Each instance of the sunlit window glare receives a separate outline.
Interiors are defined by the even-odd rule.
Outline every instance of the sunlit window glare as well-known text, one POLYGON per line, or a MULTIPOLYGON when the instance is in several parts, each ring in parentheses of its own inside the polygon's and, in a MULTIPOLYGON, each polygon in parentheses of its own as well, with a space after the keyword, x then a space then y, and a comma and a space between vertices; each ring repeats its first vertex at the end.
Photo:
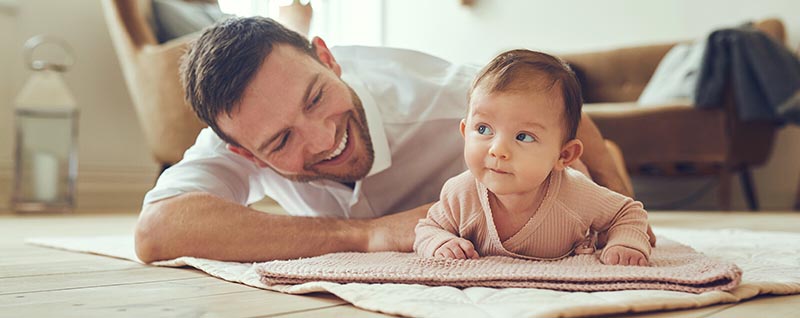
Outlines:
POLYGON ((324 38, 329 46, 342 45, 383 45, 382 32, 384 26, 382 21, 384 1, 362 0, 339 0, 331 1, 321 0, 218 0, 218 4, 223 12, 234 15, 246 17, 251 16, 263 16, 272 18, 285 24, 286 20, 280 17, 281 7, 289 6, 296 1, 303 5, 312 4, 313 12, 307 37, 320 36, 324 38))
MULTIPOLYGON (((276 5, 273 3, 283 2, 281 1, 257 0, 217 0, 222 12, 238 16, 254 16, 258 15, 263 16, 269 16, 270 11, 268 7, 276 5)), ((291 3, 291 0, 288 1, 291 3)))

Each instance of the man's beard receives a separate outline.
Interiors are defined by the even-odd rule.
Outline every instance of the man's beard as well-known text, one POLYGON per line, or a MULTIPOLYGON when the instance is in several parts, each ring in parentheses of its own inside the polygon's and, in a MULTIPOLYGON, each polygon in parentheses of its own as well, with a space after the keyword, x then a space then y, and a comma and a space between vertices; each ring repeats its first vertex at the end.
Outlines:
MULTIPOLYGON (((338 174, 329 173, 315 169, 316 161, 304 165, 305 174, 286 175, 276 171, 279 174, 292 181, 299 182, 307 182, 324 179, 330 180, 341 183, 352 183, 362 179, 367 176, 372 167, 374 160, 374 152, 366 120, 366 117, 362 102, 351 88, 347 86, 351 94, 354 108, 354 113, 355 125, 349 125, 358 132, 359 139, 357 141, 355 135, 351 134, 350 139, 347 143, 357 143, 347 147, 356 147, 359 140, 366 151, 363 156, 358 158, 355 164, 348 171, 338 174)), ((353 149, 351 156, 358 156, 359 154, 355 153, 356 149, 353 149)))

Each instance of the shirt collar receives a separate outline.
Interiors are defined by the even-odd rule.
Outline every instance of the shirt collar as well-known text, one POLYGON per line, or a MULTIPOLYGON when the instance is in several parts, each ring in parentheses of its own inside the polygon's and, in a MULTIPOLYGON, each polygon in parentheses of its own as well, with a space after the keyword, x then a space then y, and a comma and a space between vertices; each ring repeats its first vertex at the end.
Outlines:
POLYGON ((382 172, 391 166, 391 154, 383 124, 382 117, 375 100, 364 84, 355 74, 343 73, 341 76, 342 80, 348 84, 355 92, 362 103, 373 148, 374 154, 374 159, 372 167, 366 177, 382 172))

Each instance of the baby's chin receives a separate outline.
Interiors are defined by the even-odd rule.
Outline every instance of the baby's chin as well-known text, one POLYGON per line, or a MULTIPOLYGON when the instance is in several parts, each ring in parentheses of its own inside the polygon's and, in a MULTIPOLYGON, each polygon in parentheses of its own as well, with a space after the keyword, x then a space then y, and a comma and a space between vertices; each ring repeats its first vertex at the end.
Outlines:
POLYGON ((506 183, 500 182, 490 182, 481 182, 489 191, 496 195, 501 195, 524 194, 529 194, 534 193, 539 189, 527 187, 519 187, 510 185, 506 183))
POLYGON ((503 195, 522 195, 535 194, 535 189, 514 189, 500 188, 492 189, 491 187, 487 187, 488 190, 493 193, 493 194, 502 196, 503 195))

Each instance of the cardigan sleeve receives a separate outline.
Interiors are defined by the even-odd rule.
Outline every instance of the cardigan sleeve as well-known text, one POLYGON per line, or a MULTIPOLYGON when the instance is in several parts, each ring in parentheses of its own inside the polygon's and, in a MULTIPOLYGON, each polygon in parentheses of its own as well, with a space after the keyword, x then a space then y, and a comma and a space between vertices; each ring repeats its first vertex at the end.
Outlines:
POLYGON ((416 236, 414 244, 414 250, 418 255, 426 257, 432 257, 438 248, 451 239, 458 237, 458 227, 455 223, 453 216, 446 205, 439 201, 429 209, 427 217, 419 221, 415 229, 416 236))
POLYGON ((606 231, 608 235, 608 241, 600 257, 605 257, 605 251, 612 246, 623 246, 637 250, 641 252, 648 260, 651 252, 651 247, 649 243, 649 237, 647 233, 647 213, 644 209, 642 203, 627 197, 625 197, 616 205, 620 208, 607 210, 596 218, 596 225, 600 231, 606 231))
POLYGON ((566 196, 575 208, 584 217, 588 217, 589 225, 592 230, 599 232, 607 232, 608 240, 604 252, 611 246, 623 246, 640 251, 648 259, 651 252, 647 230, 648 223, 647 214, 642 203, 598 185, 582 175, 577 175, 577 172, 569 171, 566 175, 564 187, 566 196))
POLYGON ((468 185, 472 184, 474 188, 474 179, 468 178, 470 175, 461 174, 448 180, 443 187, 440 196, 440 200, 433 205, 429 210, 426 218, 420 220, 415 229, 416 236, 413 248, 418 255, 428 257, 432 257, 437 249, 448 241, 454 238, 460 237, 462 203, 465 201, 464 197, 470 195, 468 185))

